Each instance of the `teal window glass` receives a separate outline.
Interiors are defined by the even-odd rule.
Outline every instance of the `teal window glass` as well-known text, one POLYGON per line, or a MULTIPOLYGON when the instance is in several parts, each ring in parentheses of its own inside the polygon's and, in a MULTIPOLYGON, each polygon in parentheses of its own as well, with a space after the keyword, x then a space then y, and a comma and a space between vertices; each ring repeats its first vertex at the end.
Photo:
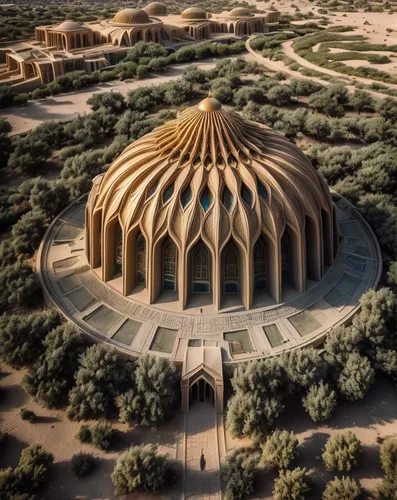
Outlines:
POLYGON ((181 198, 181 202, 184 209, 189 203, 192 197, 192 192, 190 186, 187 186, 185 190, 182 193, 181 198))
POLYGON ((222 198, 222 202, 226 209, 229 211, 233 205, 233 196, 229 189, 226 186, 223 191, 222 198))
POLYGON ((205 187, 205 188, 202 193, 200 199, 201 204, 205 212, 208 210, 212 202, 212 196, 211 192, 208 187, 205 187))
POLYGON ((261 197, 266 200, 268 200, 268 192, 265 186, 258 180, 257 182, 258 192, 261 197))
POLYGON ((163 203, 166 203, 171 197, 173 193, 174 189, 174 184, 169 185, 163 194, 163 203))
POLYGON ((251 191, 246 187, 248 186, 243 185, 241 191, 241 195, 246 204, 247 204, 250 208, 252 204, 252 195, 251 191))

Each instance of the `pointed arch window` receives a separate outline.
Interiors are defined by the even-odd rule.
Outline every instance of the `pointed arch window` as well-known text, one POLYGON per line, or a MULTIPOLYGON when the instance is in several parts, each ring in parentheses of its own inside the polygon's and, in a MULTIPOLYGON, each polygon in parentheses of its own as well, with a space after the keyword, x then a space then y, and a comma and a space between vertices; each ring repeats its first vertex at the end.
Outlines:
POLYGON ((198 293, 208 293, 210 290, 210 256, 209 251, 205 244, 200 240, 193 249, 192 254, 192 291, 198 293))
POLYGON ((207 185, 201 193, 200 202, 205 212, 208 211, 209 207, 211 206, 212 200, 212 194, 207 185))
POLYGON ((136 240, 136 261, 137 279, 137 283, 140 284, 146 285, 146 242, 145 238, 142 233, 139 233, 136 240))
POLYGON ((288 280, 289 278, 289 244, 290 244, 289 240, 289 236, 287 228, 286 228, 282 237, 281 246, 281 257, 282 279, 284 280, 288 280))
POLYGON ((252 194, 250 190, 247 186, 243 184, 241 190, 241 195, 246 204, 251 208, 252 204, 252 194))
POLYGON ((163 202, 164 204, 170 199, 173 194, 174 190, 174 185, 172 182, 166 189, 163 194, 163 202))
POLYGON ((258 290, 266 288, 266 274, 267 270, 266 253, 266 248, 263 241, 262 242, 260 238, 256 243, 254 247, 254 288, 258 290))
POLYGON ((228 188, 229 187, 225 186, 222 196, 222 202, 225 207, 228 211, 230 211, 233 205, 234 198, 231 192, 228 188))
POLYGON ((258 179, 257 182, 258 193, 263 199, 268 200, 268 193, 267 189, 263 183, 258 179))
POLYGON ((223 252, 223 263, 224 285, 224 292, 229 293, 238 292, 239 284, 239 256, 238 251, 235 245, 232 241, 229 241, 225 248, 223 252))
POLYGON ((187 186, 182 193, 181 198, 182 207, 184 208, 190 203, 192 196, 192 191, 190 187, 191 186, 187 186))
POLYGON ((146 195, 146 199, 150 198, 155 192, 157 188, 158 185, 158 181, 155 181, 147 190, 146 195))
POLYGON ((115 273, 114 278, 115 278, 121 275, 122 271, 122 230, 119 222, 117 222, 116 227, 115 236, 115 240, 116 250, 115 248, 116 260, 115 273))
POLYGON ((173 241, 168 237, 164 244, 163 249, 163 288, 166 290, 176 290, 176 279, 177 257, 177 252, 176 247, 173 241))

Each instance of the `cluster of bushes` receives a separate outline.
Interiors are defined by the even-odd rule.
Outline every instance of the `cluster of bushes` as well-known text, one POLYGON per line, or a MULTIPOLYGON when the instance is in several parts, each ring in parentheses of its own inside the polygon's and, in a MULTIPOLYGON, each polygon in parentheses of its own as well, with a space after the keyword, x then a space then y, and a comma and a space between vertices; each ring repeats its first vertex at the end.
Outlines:
POLYGON ((34 496, 46 482, 48 478, 48 473, 54 458, 52 454, 44 450, 41 445, 33 445, 24 449, 21 454, 18 464, 15 468, 9 468, 0 470, 0 496, 2 500, 9 500, 34 498, 34 496))
POLYGON ((118 439, 118 431, 114 429, 110 423, 106 421, 100 421, 90 426, 85 424, 81 426, 77 438, 83 443, 89 443, 100 450, 107 451, 114 446, 118 439))
MULTIPOLYGON (((183 47, 171 53, 162 45, 152 42, 145 42, 141 41, 129 49, 125 57, 110 70, 98 71, 89 74, 85 71, 74 71, 59 76, 53 81, 33 91, 31 95, 32 99, 38 99, 75 90, 92 85, 117 79, 124 80, 128 78, 134 78, 141 79, 145 77, 151 72, 165 71, 168 66, 176 63, 189 62, 210 57, 225 57, 238 54, 246 50, 244 42, 235 42, 231 44, 204 42, 194 45, 183 47)), ((1 93, 0 95, 0 108, 1 106, 1 93)))
POLYGON ((378 291, 370 290, 361 298, 361 312, 355 316, 351 326, 334 329, 326 340, 324 356, 312 348, 289 352, 278 357, 241 364, 235 369, 231 382, 234 393, 228 402, 227 425, 233 436, 266 436, 285 408, 288 395, 302 393, 304 407, 315 422, 330 418, 335 409, 337 396, 352 401, 364 398, 374 381, 376 369, 396 380, 397 373, 397 355, 393 319, 397 310, 397 298, 390 289, 383 288, 378 291))
POLYGON ((397 79, 393 77, 390 73, 367 67, 353 67, 344 64, 340 61, 358 59, 366 60, 372 63, 380 64, 392 62, 388 57, 365 53, 365 51, 374 50, 386 50, 392 52, 397 52, 397 45, 388 46, 381 44, 372 44, 366 43, 364 37, 360 35, 341 35, 336 32, 352 30, 350 27, 333 27, 306 37, 294 40, 293 47, 296 53, 310 62, 322 67, 329 69, 351 76, 367 78, 394 84, 397 83, 397 79), (336 53, 329 53, 330 47, 346 49, 346 52, 336 53), (314 53, 313 48, 316 44, 321 44, 319 50, 314 53))
POLYGON ((4 108, 11 105, 22 105, 27 102, 29 98, 29 94, 16 92, 8 85, 0 85, 0 108, 4 108))
MULTIPOLYGON (((298 441, 293 434, 286 431, 277 429, 262 440, 253 440, 254 447, 238 449, 229 454, 222 468, 222 476, 225 486, 225 498, 232 500, 240 500, 255 491, 255 479, 259 464, 266 470, 274 470, 278 472, 278 477, 274 480, 273 499, 279 500, 304 499, 311 489, 310 471, 299 467, 291 468, 298 457, 298 441)), ((356 435, 349 431, 343 434, 336 434, 327 440, 322 456, 322 461, 327 471, 334 472, 348 472, 359 465, 362 454, 362 446, 356 435)), ((336 477, 328 482, 322 496, 322 500, 333 500, 340 498, 351 500, 357 500, 362 492, 360 485, 353 479, 345 477, 340 478, 336 477)), ((394 462, 397 457, 393 456, 394 462)))

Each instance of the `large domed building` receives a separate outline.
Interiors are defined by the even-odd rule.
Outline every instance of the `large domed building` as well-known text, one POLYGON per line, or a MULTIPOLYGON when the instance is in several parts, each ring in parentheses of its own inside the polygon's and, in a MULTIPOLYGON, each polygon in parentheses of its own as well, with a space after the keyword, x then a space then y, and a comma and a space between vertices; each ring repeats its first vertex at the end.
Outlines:
POLYGON ((222 408, 222 364, 269 356, 302 346, 318 345, 333 326, 347 323, 359 308, 361 294, 378 283, 381 273, 380 248, 370 228, 351 204, 335 193, 331 194, 325 181, 298 147, 280 134, 264 126, 244 119, 209 96, 127 147, 104 174, 95 178, 90 193, 75 201, 56 218, 47 231, 38 255, 38 267, 47 298, 91 338, 109 343, 133 357, 148 353, 166 355, 182 368, 182 407, 188 408, 189 390, 202 372, 213 379, 221 412, 222 408))
POLYGON ((220 310, 228 296, 237 296, 248 311, 254 303, 254 296, 267 293, 277 302, 281 302, 286 287, 292 286, 300 293, 305 292, 307 280, 320 281, 326 267, 332 265, 338 246, 338 232, 332 199, 324 180, 298 148, 283 136, 263 126, 242 119, 238 114, 224 109, 216 99, 208 97, 198 105, 184 111, 174 120, 158 128, 129 146, 111 166, 105 175, 96 179, 88 200, 86 215, 86 253, 90 265, 104 282, 118 280, 121 292, 126 296, 146 288, 146 303, 154 304, 164 292, 172 292, 183 310, 187 307, 192 296, 207 294, 216 311, 220 310))

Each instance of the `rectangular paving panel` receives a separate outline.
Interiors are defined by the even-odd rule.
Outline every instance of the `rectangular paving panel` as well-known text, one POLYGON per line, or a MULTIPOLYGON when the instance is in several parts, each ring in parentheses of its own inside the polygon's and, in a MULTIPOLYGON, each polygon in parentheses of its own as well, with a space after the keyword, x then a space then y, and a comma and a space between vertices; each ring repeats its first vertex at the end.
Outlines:
POLYGON ((53 265, 55 273, 61 272, 76 265, 80 260, 80 256, 72 256, 74 257, 70 257, 54 262, 53 265))
POLYGON ((357 223, 353 222, 349 223, 343 223, 339 224, 339 227, 340 231, 344 236, 352 238, 353 237, 358 238, 362 238, 363 236, 357 223))
POLYGON ((82 234, 83 230, 81 227, 77 227, 67 223, 64 223, 58 232, 55 237, 55 242, 64 241, 70 241, 76 238, 82 234))
POLYGON ((293 316, 288 318, 288 319, 294 327, 302 337, 310 334, 316 330, 321 327, 321 324, 310 311, 305 310, 293 316))
POLYGON ((336 309, 339 310, 341 309, 348 304, 351 298, 351 297, 335 287, 333 287, 323 298, 327 303, 336 309))
POLYGON ((275 324, 270 324, 272 325, 267 325, 263 327, 264 332, 272 348, 278 347, 284 343, 284 340, 278 328, 275 324))
POLYGON ((188 347, 201 347, 202 343, 201 339, 189 339, 188 342, 188 347))
POLYGON ((245 353, 253 351, 251 340, 249 335, 248 330, 239 330, 241 331, 227 332, 224 333, 224 340, 229 342, 230 351, 232 355, 245 353))
POLYGON ((348 273, 345 273, 342 278, 338 281, 336 286, 349 296, 352 297, 361 283, 361 279, 352 275, 348 273))
POLYGON ((82 287, 70 293, 66 296, 72 303, 78 311, 82 312, 88 307, 96 302, 96 298, 84 287, 82 287))
POLYGON ((71 274, 71 275, 61 279, 58 281, 58 285, 59 285, 63 293, 66 294, 70 292, 72 290, 76 288, 81 285, 81 283, 77 276, 75 274, 71 274))
POLYGON ((363 257, 352 255, 346 255, 343 262, 356 271, 360 271, 361 272, 365 271, 367 262, 363 257))
POLYGON ((141 327, 142 323, 136 321, 131 319, 127 319, 117 331, 113 336, 112 339, 118 342, 126 345, 130 345, 138 332, 139 328, 141 327))
POLYGON ((178 331, 162 327, 159 327, 157 330, 149 350, 165 353, 171 354, 174 346, 178 331))
POLYGON ((122 315, 110 308, 104 305, 100 306, 82 320, 86 321, 90 325, 95 328, 99 331, 105 334, 121 319, 122 315))

